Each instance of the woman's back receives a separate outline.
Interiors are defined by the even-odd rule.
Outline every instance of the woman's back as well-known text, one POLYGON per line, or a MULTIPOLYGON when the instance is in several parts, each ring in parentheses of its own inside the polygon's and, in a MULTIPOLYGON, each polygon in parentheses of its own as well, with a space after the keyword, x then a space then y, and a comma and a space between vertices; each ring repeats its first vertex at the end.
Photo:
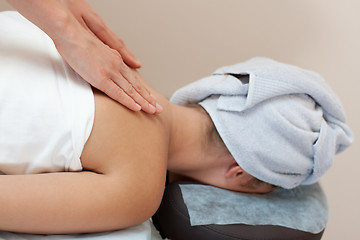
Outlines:
POLYGON ((118 185, 128 186, 128 192, 123 192, 132 196, 133 200, 140 199, 147 203, 154 201, 154 205, 158 204, 161 199, 165 183, 169 140, 169 135, 166 123, 163 118, 165 114, 157 115, 152 115, 142 112, 133 112, 114 101, 101 92, 94 90, 95 106, 95 116, 94 125, 90 136, 84 148, 81 158, 83 169, 103 174, 115 174, 121 179, 118 185))
POLYGON ((18 15, 12 14, 0 16, 6 18, 5 22, 13 24, 1 26, 0 31, 5 31, 0 40, 0 97, 1 101, 0 114, 0 171, 4 174, 20 174, 0 177, 1 191, 4 197, 0 199, 0 203, 3 207, 0 211, 0 229, 33 233, 60 233, 104 231, 128 227, 138 224, 152 216, 160 203, 165 182, 169 135, 165 120, 166 114, 151 116, 144 113, 133 113, 98 91, 92 90, 90 86, 79 78, 62 60, 51 40, 37 28, 18 15), (1 221, 1 219, 12 219, 12 221, 1 221))

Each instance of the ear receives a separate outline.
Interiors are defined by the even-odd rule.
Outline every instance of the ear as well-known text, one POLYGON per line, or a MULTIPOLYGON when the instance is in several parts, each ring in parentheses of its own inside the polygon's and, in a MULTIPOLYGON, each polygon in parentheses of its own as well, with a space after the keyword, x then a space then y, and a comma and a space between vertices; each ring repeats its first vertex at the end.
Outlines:
POLYGON ((232 164, 228 170, 227 170, 225 174, 225 178, 229 179, 230 178, 234 178, 239 176, 243 174, 244 172, 244 170, 236 163, 234 164, 232 164))

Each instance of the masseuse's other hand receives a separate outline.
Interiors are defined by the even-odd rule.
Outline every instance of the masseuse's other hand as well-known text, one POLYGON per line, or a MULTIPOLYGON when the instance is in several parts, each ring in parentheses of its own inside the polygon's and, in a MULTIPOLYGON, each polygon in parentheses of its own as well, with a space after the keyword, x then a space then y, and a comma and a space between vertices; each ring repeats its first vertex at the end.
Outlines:
POLYGON ((142 110, 151 114, 162 112, 162 107, 157 104, 156 100, 134 75, 128 65, 135 68, 141 67, 141 63, 137 61, 134 55, 117 35, 109 28, 104 23, 85 0, 62 0, 62 1, 81 25, 84 29, 79 29, 79 32, 71 34, 78 35, 73 39, 58 39, 54 40, 59 52, 73 69, 93 86, 99 89, 115 100, 134 111, 142 110))

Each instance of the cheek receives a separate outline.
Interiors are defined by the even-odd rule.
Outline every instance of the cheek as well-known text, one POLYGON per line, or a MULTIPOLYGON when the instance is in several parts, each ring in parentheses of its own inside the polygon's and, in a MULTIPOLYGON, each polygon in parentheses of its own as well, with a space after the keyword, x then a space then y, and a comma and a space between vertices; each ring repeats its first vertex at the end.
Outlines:
POLYGON ((264 185, 254 188, 248 188, 244 187, 240 188, 238 192, 250 193, 259 194, 264 194, 272 192, 275 189, 273 188, 269 185, 269 186, 265 184, 264 185))
POLYGON ((210 185, 217 187, 224 188, 226 187, 226 184, 223 179, 225 179, 218 176, 220 174, 216 173, 207 173, 205 174, 197 175, 195 180, 203 184, 210 185))

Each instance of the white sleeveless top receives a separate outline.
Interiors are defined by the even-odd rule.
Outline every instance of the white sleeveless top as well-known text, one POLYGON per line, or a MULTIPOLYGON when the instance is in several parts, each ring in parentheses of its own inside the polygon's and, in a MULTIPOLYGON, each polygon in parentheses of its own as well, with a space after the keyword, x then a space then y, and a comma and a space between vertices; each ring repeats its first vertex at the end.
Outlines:
POLYGON ((66 171, 78 171, 82 170, 80 158, 83 149, 92 129, 95 111, 93 94, 90 86, 66 64, 57 51, 51 39, 37 27, 15 12, 1 12, 0 17, 0 174, 23 174, 66 171))

